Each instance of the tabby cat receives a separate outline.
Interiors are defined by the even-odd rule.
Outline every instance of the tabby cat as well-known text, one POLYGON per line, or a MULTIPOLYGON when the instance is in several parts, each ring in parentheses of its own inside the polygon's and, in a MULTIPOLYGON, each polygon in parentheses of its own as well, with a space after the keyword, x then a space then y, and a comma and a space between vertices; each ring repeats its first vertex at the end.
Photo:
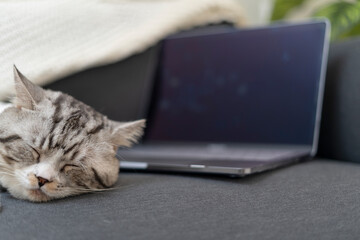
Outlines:
POLYGON ((116 122, 109 119, 83 103, 64 93, 47 90, 33 84, 14 67, 16 96, 13 106, 6 109, 0 114, 0 185, 7 189, 12 196, 36 202, 43 202, 55 199, 109 188, 117 181, 119 169, 119 162, 116 157, 116 151, 119 146, 130 147, 142 134, 145 123, 145 119, 132 122, 116 122))

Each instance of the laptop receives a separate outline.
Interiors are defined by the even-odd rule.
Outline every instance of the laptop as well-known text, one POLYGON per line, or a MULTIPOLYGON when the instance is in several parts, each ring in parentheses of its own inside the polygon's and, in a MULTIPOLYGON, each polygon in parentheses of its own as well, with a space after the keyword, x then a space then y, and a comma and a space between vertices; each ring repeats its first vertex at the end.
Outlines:
POLYGON ((149 103, 145 113, 148 123, 141 143, 130 149, 118 149, 118 155, 121 169, 132 169, 148 171, 168 171, 219 174, 235 176, 243 176, 271 169, 315 156, 317 150, 320 120, 323 96, 329 39, 329 24, 327 20, 314 20, 306 23, 286 23, 251 29, 229 29, 198 34, 182 34, 169 37, 162 42, 156 73, 152 79, 149 90, 150 96, 144 100, 149 103))

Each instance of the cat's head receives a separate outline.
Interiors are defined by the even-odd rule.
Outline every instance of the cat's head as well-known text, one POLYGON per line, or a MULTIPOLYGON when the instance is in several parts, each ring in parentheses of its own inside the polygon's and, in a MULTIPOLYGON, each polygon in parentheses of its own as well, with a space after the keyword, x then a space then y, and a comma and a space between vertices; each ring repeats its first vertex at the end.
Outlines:
POLYGON ((83 193, 111 187, 118 179, 119 163, 116 157, 117 146, 129 146, 136 141, 142 134, 145 121, 141 120, 132 122, 114 122, 83 103, 66 94, 43 89, 33 84, 14 67, 16 95, 14 105, 0 114, 0 184, 7 189, 14 197, 39 202, 83 193))

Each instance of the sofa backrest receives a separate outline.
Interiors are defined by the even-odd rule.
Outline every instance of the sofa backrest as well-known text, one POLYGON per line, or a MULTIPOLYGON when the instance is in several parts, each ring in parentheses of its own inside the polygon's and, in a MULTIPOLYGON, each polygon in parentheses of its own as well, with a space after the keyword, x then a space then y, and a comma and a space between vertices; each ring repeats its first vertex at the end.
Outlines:
POLYGON ((319 147, 318 156, 341 160, 360 162, 360 38, 355 38, 345 41, 331 44, 329 54, 325 91, 323 110, 319 143, 319 147))
POLYGON ((134 55, 128 58, 118 62, 104 66, 89 69, 64 78, 45 86, 45 88, 61 91, 67 93, 91 106, 100 112, 106 115, 111 119, 121 121, 127 121, 134 120, 139 118, 143 102, 142 98, 144 94, 144 87, 151 71, 150 67, 154 65, 158 48, 155 46, 142 53, 134 55))

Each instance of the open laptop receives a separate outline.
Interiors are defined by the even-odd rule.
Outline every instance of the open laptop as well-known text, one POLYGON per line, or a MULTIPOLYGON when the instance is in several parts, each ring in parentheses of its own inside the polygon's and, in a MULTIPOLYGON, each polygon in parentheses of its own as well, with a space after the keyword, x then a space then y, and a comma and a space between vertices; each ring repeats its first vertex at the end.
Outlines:
POLYGON ((329 23, 325 20, 315 20, 310 22, 293 24, 279 24, 267 27, 251 29, 228 29, 224 31, 198 34, 180 35, 167 38, 163 42, 156 75, 153 80, 150 102, 147 112, 148 125, 142 143, 131 149, 119 149, 120 167, 126 169, 157 170, 223 174, 242 176, 274 168, 306 158, 314 156, 317 148, 329 39, 329 23))

